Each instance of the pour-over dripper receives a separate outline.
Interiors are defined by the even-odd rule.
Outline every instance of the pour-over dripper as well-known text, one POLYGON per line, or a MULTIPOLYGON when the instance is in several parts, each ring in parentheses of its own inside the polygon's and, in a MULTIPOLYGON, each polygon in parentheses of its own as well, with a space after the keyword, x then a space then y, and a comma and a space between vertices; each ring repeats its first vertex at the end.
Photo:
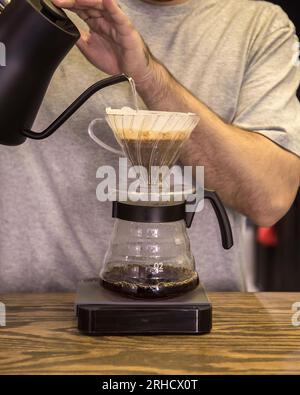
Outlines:
POLYGON ((92 121, 89 128, 89 133, 93 140, 106 149, 118 154, 127 156, 133 166, 143 167, 146 171, 148 184, 156 184, 162 180, 157 175, 158 168, 170 169, 176 162, 179 156, 181 148, 199 121, 199 117, 195 114, 191 113, 185 113, 158 111, 134 110, 127 107, 120 109, 115 109, 107 108, 105 119, 114 133, 115 138, 121 147, 122 151, 117 150, 104 143, 95 135, 94 130, 95 123, 99 120, 92 121))
MULTIPOLYGON (((127 198, 123 200, 114 198, 113 209, 113 216, 116 220, 112 237, 100 273, 100 283, 104 287, 128 296, 135 297, 150 298, 171 297, 192 290, 197 287, 199 281, 192 253, 186 228, 190 226, 194 216, 194 211, 189 212, 186 198, 180 197, 181 200, 175 201, 174 191, 171 192, 172 200, 152 200, 152 191, 149 200, 127 198)), ((162 181, 158 179, 152 179, 152 167, 166 167, 171 169, 178 157, 182 146, 200 119, 197 115, 189 113, 179 113, 144 111, 135 111, 129 108, 115 110, 108 108, 106 119, 123 151, 117 150, 107 145, 96 137, 94 130, 96 120, 92 122, 89 128, 89 134, 99 145, 111 151, 128 157, 133 165, 143 167, 147 170, 149 175, 147 182, 151 184, 162 181)), ((204 197, 211 199, 220 225, 223 245, 226 250, 232 246, 232 237, 230 225, 224 207, 212 191, 204 197)), ((137 196, 141 197, 144 193, 137 190, 137 196)))

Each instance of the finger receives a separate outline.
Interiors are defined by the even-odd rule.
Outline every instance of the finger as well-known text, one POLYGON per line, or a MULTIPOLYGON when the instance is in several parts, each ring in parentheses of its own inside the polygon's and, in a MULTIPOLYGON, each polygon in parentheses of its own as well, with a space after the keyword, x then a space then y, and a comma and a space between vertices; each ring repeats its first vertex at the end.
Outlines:
POLYGON ((76 12, 87 24, 92 31, 99 34, 99 33, 107 35, 107 37, 111 36, 111 38, 116 39, 116 34, 113 34, 114 30, 122 35, 128 33, 128 27, 131 25, 117 25, 111 18, 109 13, 105 11, 101 11, 93 9, 87 9, 85 10, 77 10, 76 12))
POLYGON ((83 54, 85 56, 97 67, 97 53, 102 51, 102 50, 106 51, 105 50, 109 49, 110 45, 105 39, 105 38, 98 35, 97 35, 95 39, 96 39, 97 43, 95 44, 93 36, 93 33, 81 32, 82 35, 80 39, 77 43, 77 46, 79 49, 83 54), (94 57, 94 62, 93 60, 94 57))
POLYGON ((56 5, 65 8, 67 8, 76 13, 80 18, 84 20, 91 30, 97 33, 97 29, 108 38, 116 39, 116 33, 120 34, 122 36, 126 36, 132 28, 131 22, 114 0, 52 0, 56 5), (117 30, 113 32, 113 26, 117 30))
POLYGON ((90 37, 90 33, 86 31, 80 30, 80 38, 77 42, 77 45, 82 52, 84 52, 86 50, 88 43, 88 41, 90 37))
POLYGON ((84 21, 87 21, 89 19, 89 15, 87 11, 79 10, 77 10, 75 11, 78 16, 84 21))
POLYGON ((80 10, 76 12, 79 17, 88 25, 90 31, 88 35, 86 30, 80 31, 81 35, 81 40, 76 44, 80 46, 85 44, 86 41, 90 38, 92 32, 102 36, 109 41, 113 41, 115 36, 112 32, 112 28, 110 23, 106 21, 102 15, 94 14, 95 10, 88 10, 84 11, 80 10))
POLYGON ((80 39, 78 40, 76 44, 79 49, 82 53, 82 54, 88 58, 89 58, 89 52, 90 50, 89 45, 90 33, 84 31, 80 31, 81 35, 80 39))
POLYGON ((89 27, 91 30, 95 30, 95 26, 97 22, 98 19, 103 19, 103 16, 100 10, 93 9, 80 9, 72 8, 73 9, 71 11, 75 12, 89 27))
POLYGON ((105 20, 102 16, 97 18, 89 16, 86 20, 85 20, 91 31, 95 33, 103 36, 104 34, 107 38, 111 37, 112 27, 110 23, 105 20))
POLYGON ((67 8, 77 13, 78 16, 82 19, 88 24, 90 28, 94 30, 95 23, 96 22, 92 19, 105 18, 110 21, 110 17, 108 12, 103 9, 102 0, 52 0, 54 4, 64 8, 67 8), (98 8, 92 8, 96 6, 98 8))
POLYGON ((83 19, 87 22, 89 19, 93 19, 104 18, 104 17, 101 12, 97 11, 99 10, 91 9, 87 9, 89 10, 78 10, 77 13, 81 18, 81 15, 85 17, 81 19, 83 19))
MULTIPOLYGON (((112 21, 116 25, 118 25, 118 29, 121 34, 126 34, 128 30, 121 27, 126 26, 131 26, 131 23, 127 16, 121 9, 114 0, 52 0, 54 4, 58 6, 63 8, 67 8, 74 11, 78 13, 79 10, 87 10, 91 11, 93 9, 101 12, 105 19, 112 21)), ((93 14, 92 18, 98 18, 97 14, 93 14)))
POLYGON ((109 16, 116 24, 121 25, 129 25, 131 24, 129 19, 127 16, 117 4, 114 0, 102 0, 102 5, 105 12, 106 10, 109 16))
POLYGON ((76 11, 77 15, 88 25, 89 29, 97 34, 105 35, 109 38, 112 28, 111 23, 106 20, 102 14, 97 11, 92 9, 93 10, 84 10, 86 11, 80 10, 76 11))
POLYGON ((75 9, 79 10, 95 8, 94 9, 102 10, 103 9, 102 0, 52 0, 53 4, 60 8, 75 9))

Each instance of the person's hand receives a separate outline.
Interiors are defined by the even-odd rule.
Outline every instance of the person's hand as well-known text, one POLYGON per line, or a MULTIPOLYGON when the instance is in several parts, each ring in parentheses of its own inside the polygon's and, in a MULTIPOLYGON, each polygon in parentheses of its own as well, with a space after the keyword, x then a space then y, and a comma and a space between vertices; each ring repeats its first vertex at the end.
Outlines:
POLYGON ((110 75, 124 73, 133 78, 137 85, 141 84, 149 78, 152 71, 154 60, 151 54, 140 35, 131 23, 129 19, 117 4, 115 0, 52 0, 55 5, 59 7, 68 9, 74 12, 88 24, 89 28, 89 32, 81 32, 81 37, 78 42, 78 46, 87 59, 102 71, 110 75))

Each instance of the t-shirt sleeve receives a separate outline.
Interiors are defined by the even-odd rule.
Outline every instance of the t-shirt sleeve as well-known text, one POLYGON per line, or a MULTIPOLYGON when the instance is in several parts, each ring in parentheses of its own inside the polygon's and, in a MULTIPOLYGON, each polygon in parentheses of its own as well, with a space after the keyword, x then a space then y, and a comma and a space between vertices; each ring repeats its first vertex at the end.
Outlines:
POLYGON ((241 128, 262 134, 284 148, 300 156, 300 104, 296 94, 300 81, 299 52, 299 41, 296 35, 294 26, 285 13, 279 7, 275 6, 275 15, 270 16, 268 28, 263 30, 263 34, 257 34, 250 52, 242 86, 241 87, 239 100, 233 124, 241 128))

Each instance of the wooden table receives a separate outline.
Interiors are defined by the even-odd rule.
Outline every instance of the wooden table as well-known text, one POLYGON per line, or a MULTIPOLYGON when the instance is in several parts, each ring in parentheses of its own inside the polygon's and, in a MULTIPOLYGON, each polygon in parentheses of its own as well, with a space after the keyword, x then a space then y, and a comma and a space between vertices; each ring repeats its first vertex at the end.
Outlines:
POLYGON ((32 295, 26 294, 4 295, 0 296, 0 301, 6 303, 7 315, 7 327, 0 327, 0 373, 38 374, 40 373, 89 374, 223 374, 242 373, 246 374, 285 373, 300 374, 300 327, 294 327, 291 322, 292 314, 292 304, 300 301, 300 293, 213 293, 209 294, 214 307, 214 326, 211 334, 199 336, 160 336, 100 337, 94 338, 80 335, 77 331, 73 310, 74 294, 44 294, 32 295))

